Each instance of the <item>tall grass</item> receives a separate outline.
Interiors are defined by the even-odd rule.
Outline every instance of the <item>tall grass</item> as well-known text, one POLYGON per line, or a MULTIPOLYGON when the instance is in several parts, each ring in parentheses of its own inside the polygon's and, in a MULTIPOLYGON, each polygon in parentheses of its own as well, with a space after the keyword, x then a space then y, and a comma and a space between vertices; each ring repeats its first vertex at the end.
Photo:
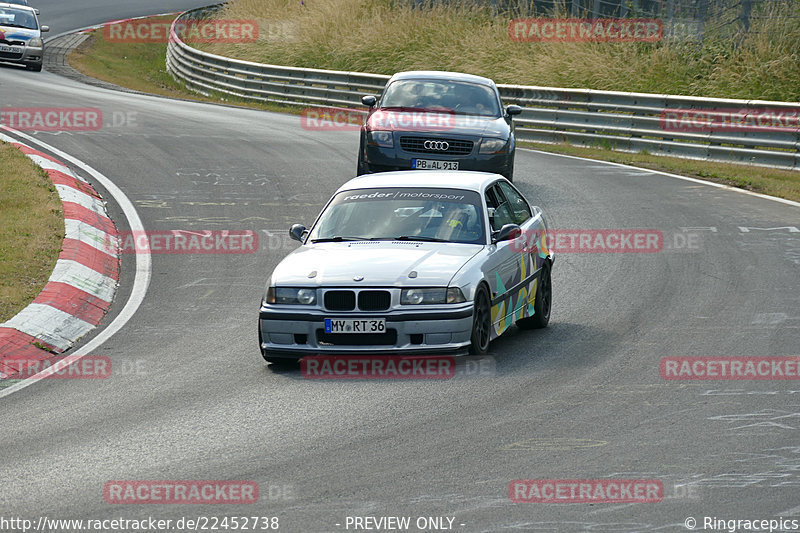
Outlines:
POLYGON ((787 11, 767 13, 752 22, 751 31, 742 37, 711 31, 701 45, 695 42, 625 43, 521 43, 512 41, 507 34, 508 16, 493 15, 489 9, 467 0, 416 8, 407 0, 235 0, 216 16, 222 19, 250 19, 258 21, 261 32, 257 44, 208 44, 201 47, 211 52, 263 63, 388 74, 411 69, 451 70, 484 75, 502 83, 696 95, 705 96, 800 101, 800 8, 793 6, 787 11))

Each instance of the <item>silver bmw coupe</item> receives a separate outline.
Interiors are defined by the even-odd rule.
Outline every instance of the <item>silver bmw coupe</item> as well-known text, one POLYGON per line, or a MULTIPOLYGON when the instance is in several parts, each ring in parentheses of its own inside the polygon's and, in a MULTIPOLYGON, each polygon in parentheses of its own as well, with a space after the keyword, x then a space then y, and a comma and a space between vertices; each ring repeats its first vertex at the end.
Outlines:
POLYGON ((260 309, 259 338, 261 354, 267 362, 290 363, 308 355, 365 354, 486 354, 490 341, 514 324, 522 328, 543 328, 549 323, 552 297, 551 270, 554 257, 546 245, 547 224, 541 208, 531 205, 510 182, 498 174, 462 171, 399 171, 365 175, 346 182, 331 198, 310 229, 296 223, 290 230, 291 237, 303 244, 278 263, 268 281, 260 309))

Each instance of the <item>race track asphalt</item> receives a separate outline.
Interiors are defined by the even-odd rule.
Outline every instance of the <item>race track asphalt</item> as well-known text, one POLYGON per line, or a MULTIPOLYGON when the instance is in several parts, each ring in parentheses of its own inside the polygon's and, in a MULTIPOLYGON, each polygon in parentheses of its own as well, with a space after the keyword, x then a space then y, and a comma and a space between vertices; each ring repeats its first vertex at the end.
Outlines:
MULTIPOLYGON (((648 228, 662 231, 666 249, 655 254, 562 253, 553 269, 554 300, 551 327, 538 331, 512 330, 490 346, 496 369, 491 375, 461 375, 451 380, 393 381, 311 381, 295 370, 276 369, 261 363, 257 347, 256 314, 270 270, 294 247, 286 232, 292 222, 310 223, 336 187, 354 175, 358 133, 304 131, 298 116, 133 95, 92 87, 51 74, 0 67, 3 107, 98 107, 107 117, 135 116, 135 122, 90 132, 32 135, 88 164, 113 181, 131 199, 147 230, 255 230, 261 239, 257 254, 153 254, 152 279, 143 303, 131 320, 96 352, 111 358, 116 372, 102 380, 47 379, 1 399, 3 420, 0 515, 33 518, 179 518, 183 516, 278 516, 282 532, 344 531, 346 516, 455 516, 454 531, 683 531, 686 517, 737 519, 800 518, 800 385, 795 381, 667 381, 659 376, 659 360, 668 356, 785 356, 800 355, 800 233, 782 227, 800 227, 800 208, 647 171, 524 150, 517 153, 515 184, 548 213, 554 228, 648 228), (109 480, 254 480, 262 489, 259 503, 251 505, 110 505, 103 500, 103 486, 109 480), (598 479, 661 479, 666 497, 659 503, 611 504, 589 503, 553 504, 511 503, 507 486, 514 479, 598 479), (694 234, 693 248, 674 248, 694 234)), ((187 8, 200 2, 39 2, 43 20, 59 32, 111 19, 187 8)), ((123 307, 133 279, 133 255, 124 255, 120 291, 108 321, 123 307)), ((123 213, 107 194, 111 215, 122 231, 127 229, 123 213)))

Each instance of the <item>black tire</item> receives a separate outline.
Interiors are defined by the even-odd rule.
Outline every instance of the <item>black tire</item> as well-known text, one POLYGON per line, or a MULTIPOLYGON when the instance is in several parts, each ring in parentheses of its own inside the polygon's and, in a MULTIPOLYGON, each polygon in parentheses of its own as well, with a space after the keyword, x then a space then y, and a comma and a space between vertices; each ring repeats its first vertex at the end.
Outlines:
POLYGON ((26 65, 26 69, 30 71, 39 72, 43 71, 42 70, 42 64, 28 64, 30 65, 26 65))
POLYGON ((552 294, 551 271, 550 261, 545 260, 539 275, 534 306, 534 316, 517 320, 517 326, 522 329, 539 329, 547 327, 551 316, 552 294))
POLYGON ((474 303, 473 322, 469 352, 473 355, 484 355, 488 353, 492 325, 491 318, 491 306, 488 291, 484 285, 480 285, 477 290, 474 303))

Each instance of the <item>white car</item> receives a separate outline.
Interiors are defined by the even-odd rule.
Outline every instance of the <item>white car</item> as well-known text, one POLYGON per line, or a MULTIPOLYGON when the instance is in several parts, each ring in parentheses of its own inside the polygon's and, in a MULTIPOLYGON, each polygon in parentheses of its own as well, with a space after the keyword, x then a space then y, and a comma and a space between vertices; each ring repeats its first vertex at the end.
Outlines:
POLYGON ((43 58, 44 46, 42 33, 49 31, 49 26, 40 26, 38 18, 38 10, 20 3, 12 3, 0 2, 0 62, 14 63, 24 65, 28 70, 41 71, 43 58))
POLYGON ((541 209, 531 205, 509 181, 497 174, 461 171, 441 172, 398 171, 366 175, 348 181, 335 193, 310 229, 295 223, 289 234, 303 244, 281 261, 270 276, 260 310, 259 339, 262 358, 271 363, 289 363, 315 354, 487 354, 490 341, 515 323, 524 329, 548 326, 552 296, 551 271, 553 256, 546 247, 546 223, 541 209))

